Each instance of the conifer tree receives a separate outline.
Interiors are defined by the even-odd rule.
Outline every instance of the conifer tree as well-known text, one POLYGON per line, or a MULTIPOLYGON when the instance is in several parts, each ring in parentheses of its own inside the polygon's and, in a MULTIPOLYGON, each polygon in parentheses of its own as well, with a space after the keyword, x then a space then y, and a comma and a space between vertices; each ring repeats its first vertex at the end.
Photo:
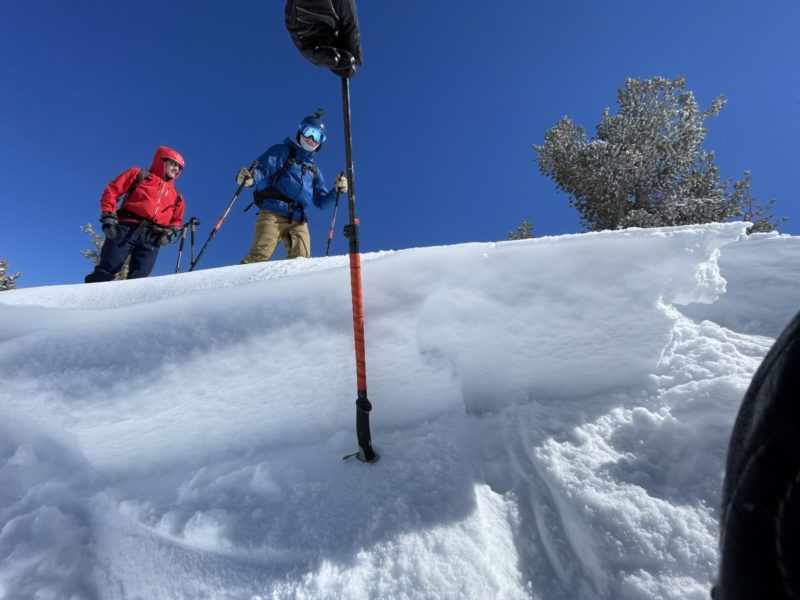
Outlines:
POLYGON ((509 232, 507 239, 510 240, 514 240, 529 239, 534 237, 533 229, 533 225, 527 218, 523 218, 522 223, 518 228, 514 231, 509 232))
POLYGON ((715 99, 707 110, 701 111, 692 92, 686 90, 684 77, 679 76, 672 80, 656 77, 648 80, 628 79, 617 95, 618 114, 612 115, 607 107, 597 128, 597 137, 589 140, 584 129, 565 117, 546 133, 543 145, 533 145, 541 172, 554 179, 559 188, 571 195, 570 204, 579 211, 582 224, 589 230, 614 229, 635 226, 664 226, 727 220, 738 214, 739 206, 725 193, 726 185, 721 182, 713 153, 700 151, 706 133, 704 120, 718 115, 726 101, 722 95, 715 99))
MULTIPOLYGON (((94 266, 99 265, 100 254, 105 238, 103 235, 97 233, 90 222, 81 227, 81 231, 87 234, 90 238, 93 248, 89 250, 81 250, 81 255, 91 261, 94 266)), ((129 269, 130 255, 125 261, 121 269, 114 278, 114 280, 122 280, 127 279, 129 269)))
POLYGON ((756 204, 756 198, 751 194, 750 187, 752 176, 750 170, 744 170, 744 179, 733 184, 733 191, 731 196, 740 207, 742 219, 753 223, 752 227, 747 229, 747 234, 759 232, 770 232, 776 230, 779 225, 785 222, 789 218, 785 217, 779 218, 774 224, 772 221, 775 217, 773 213, 767 212, 773 207, 777 200, 774 196, 765 206, 756 204))
POLYGON ((10 275, 8 273, 8 260, 4 258, 0 258, 0 291, 5 291, 15 289, 17 280, 21 275, 20 271, 10 275))

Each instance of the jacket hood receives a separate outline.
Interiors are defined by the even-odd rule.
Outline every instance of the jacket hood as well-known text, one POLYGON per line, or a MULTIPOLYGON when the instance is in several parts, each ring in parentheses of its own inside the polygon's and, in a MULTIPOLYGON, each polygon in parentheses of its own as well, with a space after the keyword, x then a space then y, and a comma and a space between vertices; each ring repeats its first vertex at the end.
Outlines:
POLYGON ((303 162, 313 161, 313 157, 319 149, 318 147, 316 151, 311 152, 302 147, 297 141, 287 137, 283 142, 289 147, 294 147, 296 150, 296 158, 303 162))
MULTIPOLYGON (((181 166, 181 170, 185 166, 185 162, 182 156, 177 151, 165 146, 161 146, 156 149, 150 169, 150 172, 158 176, 162 179, 165 179, 165 165, 164 161, 168 159, 176 162, 181 166)), ((179 177, 182 172, 182 170, 178 173, 175 178, 179 177)))

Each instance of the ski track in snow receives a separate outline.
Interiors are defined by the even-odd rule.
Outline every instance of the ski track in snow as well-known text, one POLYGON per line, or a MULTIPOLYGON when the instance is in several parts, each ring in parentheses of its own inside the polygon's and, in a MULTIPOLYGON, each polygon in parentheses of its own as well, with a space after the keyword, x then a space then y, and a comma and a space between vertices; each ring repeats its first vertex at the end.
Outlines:
POLYGON ((339 460, 354 447, 354 377, 346 257, 252 265, 114 284, 26 289, 0 294, 0 588, 0 598, 148 599, 385 598, 480 598, 570 600, 706 599, 716 566, 717 505, 730 428, 749 379, 797 304, 798 239, 773 235, 742 239, 742 227, 732 224, 593 234, 382 253, 364 256, 368 366, 374 442, 383 459, 373 466, 339 460), (784 272, 791 258, 795 276, 784 272))

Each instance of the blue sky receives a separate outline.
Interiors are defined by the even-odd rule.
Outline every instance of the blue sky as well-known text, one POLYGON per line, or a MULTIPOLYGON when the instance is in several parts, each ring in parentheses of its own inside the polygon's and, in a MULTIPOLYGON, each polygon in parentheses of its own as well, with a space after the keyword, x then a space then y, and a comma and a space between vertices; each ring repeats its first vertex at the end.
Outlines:
MULTIPOLYGON (((606 106, 616 112, 616 91, 628 77, 683 76, 703 108, 721 93, 729 100, 719 117, 709 120, 705 149, 714 150, 724 179, 740 178, 744 168, 753 172, 752 192, 762 202, 778 197, 777 214, 791 217, 780 231, 800 235, 800 219, 795 182, 800 89, 795 38, 800 22, 800 5, 793 0, 764 3, 733 1, 612 2, 511 0, 492 6, 479 0, 392 2, 363 0, 358 4, 365 63, 351 84, 356 195, 363 252, 502 239, 526 217, 534 223, 536 236, 581 232, 577 214, 551 180, 539 174, 532 147, 565 114, 592 134, 606 106)), ((294 134, 298 120, 324 106, 329 136, 317 162, 329 181, 344 165, 340 79, 300 57, 284 28, 282 0, 255 3, 196 1, 111 3, 98 0, 29 2, 14 0, 0 4, 0 167, 3 177, 0 252, 21 275, 18 287, 80 282, 92 266, 79 253, 90 244, 80 225, 98 220, 98 199, 107 182, 129 166, 148 166, 157 145, 169 145, 183 154, 188 164, 178 184, 187 201, 187 215, 201 219, 196 245, 198 250, 235 191, 234 174, 272 144, 294 134)), ((242 196, 197 268, 237 264, 249 247, 255 213, 242 213, 250 198, 242 196)), ((324 254, 331 213, 310 210, 313 255, 324 254)), ((178 244, 163 249, 153 275, 174 272, 178 244)), ((347 212, 341 204, 331 253, 347 252, 341 229, 347 212)), ((189 268, 187 243, 182 270, 189 268)))

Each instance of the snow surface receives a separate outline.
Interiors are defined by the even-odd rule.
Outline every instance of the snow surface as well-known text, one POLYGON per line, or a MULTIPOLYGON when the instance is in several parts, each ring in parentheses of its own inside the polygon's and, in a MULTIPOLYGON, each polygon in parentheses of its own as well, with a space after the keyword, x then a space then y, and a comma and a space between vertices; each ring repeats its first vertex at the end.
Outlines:
POLYGON ((520 241, 425 248, 363 255, 368 380, 373 441, 383 458, 373 466, 341 459, 355 448, 355 378, 348 262, 345 256, 245 265, 133 281, 23 289, 0 293, 0 599, 197 599, 440 598, 578 600, 706 599, 716 569, 718 505, 729 432, 748 381, 778 334, 800 305, 800 238, 775 234, 744 237, 745 224, 725 224, 582 234, 520 241))

